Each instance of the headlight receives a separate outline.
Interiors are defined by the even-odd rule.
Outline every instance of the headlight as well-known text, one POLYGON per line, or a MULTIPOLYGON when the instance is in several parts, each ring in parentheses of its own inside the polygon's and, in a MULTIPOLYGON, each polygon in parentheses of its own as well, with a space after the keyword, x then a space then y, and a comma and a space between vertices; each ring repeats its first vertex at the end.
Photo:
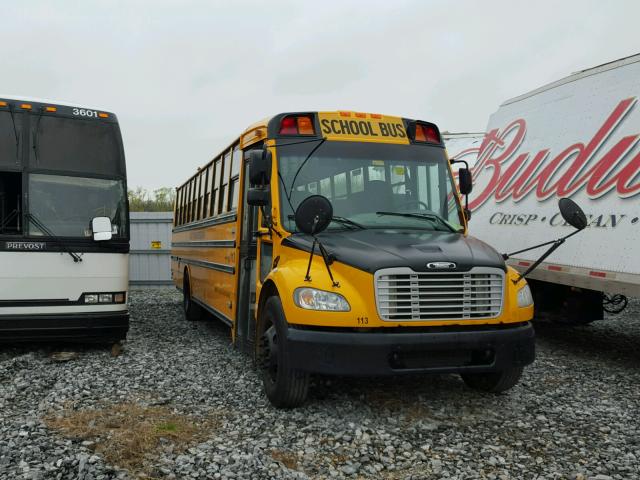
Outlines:
POLYGON ((533 305, 533 299, 532 294, 530 288, 527 283, 525 286, 518 290, 517 297, 518 307, 527 307, 533 305))
POLYGON ((88 304, 93 304, 98 303, 98 294, 85 294, 84 297, 84 302, 88 304))
POLYGON ((298 307, 310 310, 337 311, 350 311, 350 306, 346 299, 340 294, 319 290, 312 288, 302 287, 296 289, 294 292, 294 301, 298 307))
POLYGON ((113 303, 113 295, 109 293, 105 294, 99 294, 99 303, 113 303))
POLYGON ((122 304, 126 302, 126 292, 116 292, 114 293, 83 293, 80 301, 86 304, 122 304))

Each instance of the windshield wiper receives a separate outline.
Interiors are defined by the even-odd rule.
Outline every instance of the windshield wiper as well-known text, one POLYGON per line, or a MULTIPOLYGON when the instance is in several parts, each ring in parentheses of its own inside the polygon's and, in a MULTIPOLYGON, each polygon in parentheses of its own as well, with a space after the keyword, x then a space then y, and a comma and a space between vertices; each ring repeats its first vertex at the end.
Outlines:
POLYGON ((297 169, 290 186, 287 192, 286 191, 287 199, 290 201, 293 190, 297 177, 306 163, 327 139, 328 138, 324 137, 318 140, 318 144, 314 146, 297 169))
POLYGON ((366 227, 345 217, 337 216, 333 216, 331 221, 334 221, 343 225, 354 227, 360 229, 366 229, 366 227))
POLYGON ((38 115, 34 131, 32 136, 33 140, 33 146, 34 156, 36 163, 36 165, 39 161, 38 155, 39 155, 38 141, 39 137, 39 132, 40 122, 42 118, 42 111, 40 111, 38 115))
POLYGON ((428 219, 426 220, 436 221, 445 226, 448 230, 452 232, 457 232, 448 222, 446 222, 443 218, 436 214, 432 213, 415 213, 399 212, 377 211, 376 214, 379 215, 385 215, 415 218, 428 219))
POLYGON ((25 215, 27 219, 31 221, 36 227, 46 234, 54 239, 54 241, 60 245, 66 253, 68 253, 73 259, 75 263, 82 262, 81 256, 76 253, 72 252, 65 243, 32 214, 30 213, 25 215))
POLYGON ((289 189, 288 190, 280 171, 278 168, 278 177, 283 189, 283 191, 290 207, 294 213, 296 209, 292 206, 291 197, 295 183, 295 181, 303 166, 310 158, 317 149, 325 142, 327 138, 323 137, 324 138, 317 138, 308 140, 293 142, 282 144, 277 145, 277 148, 293 145, 297 145, 302 143, 319 142, 318 144, 314 146, 301 164, 298 168, 294 176, 289 189))
MULTIPOLYGON (((332 217, 331 221, 335 221, 337 223, 347 226, 354 227, 358 229, 364 229, 368 228, 360 224, 345 217, 337 216, 332 216, 332 217)), ((295 215, 291 214, 287 216, 289 220, 295 220, 295 215)))

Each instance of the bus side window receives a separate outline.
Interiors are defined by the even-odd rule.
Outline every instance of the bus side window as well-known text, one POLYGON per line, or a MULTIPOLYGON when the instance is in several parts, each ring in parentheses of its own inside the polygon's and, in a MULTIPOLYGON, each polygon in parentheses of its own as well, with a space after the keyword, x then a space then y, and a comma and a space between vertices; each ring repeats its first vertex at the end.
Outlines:
POLYGON ((390 178, 393 193, 397 195, 406 195, 406 188, 405 167, 402 165, 391 165, 390 169, 391 173, 390 178))
POLYGON ((231 166, 231 152, 229 151, 224 155, 223 162, 223 167, 222 183, 220 189, 220 198, 219 213, 227 212, 228 208, 228 189, 229 177, 231 166))
POLYGON ((203 201, 202 209, 203 213, 203 218, 207 218, 210 214, 209 208, 210 198, 211 173, 211 165, 206 167, 205 183, 203 201))
POLYGON ((230 198, 228 211, 237 210, 239 193, 238 183, 239 183, 240 164, 241 160, 241 155, 238 145, 233 150, 231 164, 231 170, 230 174, 231 178, 229 186, 229 198, 230 198))
POLYGON ((202 207, 203 199, 204 175, 205 171, 201 171, 198 175, 197 180, 198 178, 198 185, 196 194, 197 198, 196 211, 196 220, 202 219, 202 207))
POLYGON ((351 189, 351 194, 365 191, 364 190, 364 179, 363 168, 361 167, 350 171, 351 189))
POLYGON ((222 175, 222 157, 215 160, 215 172, 213 190, 213 197, 212 201, 213 205, 213 214, 216 215, 219 213, 220 197, 219 193, 220 191, 220 183, 222 175))
POLYGON ((185 186, 183 185, 180 189, 179 213, 178 218, 179 224, 182 225, 185 223, 184 214, 185 216, 185 186))
POLYGON ((212 165, 212 178, 210 206, 210 215, 214 217, 217 213, 217 204, 218 206, 217 198, 219 183, 219 179, 220 175, 219 170, 220 168, 219 159, 216 159, 212 165))
POLYGON ((331 178, 329 177, 330 178, 325 178, 320 180, 320 194, 330 199, 332 198, 331 178))
POLYGON ((186 223, 190 223, 192 220, 191 211, 191 207, 192 199, 191 201, 192 187, 192 179, 188 184, 187 186, 186 199, 185 205, 186 209, 186 223))
POLYGON ((195 179, 194 205, 194 221, 196 221, 200 219, 199 213, 200 195, 199 197, 201 182, 201 174, 198 174, 195 179))
POLYGON ((347 176, 346 172, 342 172, 333 176, 334 184, 334 193, 336 199, 346 199, 347 195, 347 176))
POLYGON ((198 218, 197 209, 198 197, 199 183, 198 185, 199 175, 198 175, 194 178, 193 182, 192 203, 192 220, 197 222, 198 218))
POLYGON ((200 219, 204 219, 206 215, 205 200, 206 190, 207 170, 206 168, 201 172, 200 179, 200 185, 199 208, 199 215, 200 219))
POLYGON ((176 191, 175 203, 174 208, 174 220, 173 224, 174 226, 178 226, 180 224, 179 221, 180 196, 181 191, 180 188, 177 188, 176 191))

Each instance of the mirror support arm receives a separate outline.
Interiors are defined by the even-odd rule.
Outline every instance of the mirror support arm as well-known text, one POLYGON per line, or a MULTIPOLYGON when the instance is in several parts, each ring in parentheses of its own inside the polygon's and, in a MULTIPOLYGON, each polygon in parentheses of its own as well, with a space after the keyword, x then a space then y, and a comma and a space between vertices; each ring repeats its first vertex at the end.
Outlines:
POLYGON ((320 219, 316 215, 314 222, 311 234, 313 238, 313 241, 310 253, 306 274, 304 280, 308 282, 311 282, 310 271, 312 261, 315 251, 316 244, 317 244, 321 254, 333 287, 340 287, 339 282, 336 282, 332 274, 330 266, 332 262, 331 254, 329 254, 325 248, 316 236, 315 233, 317 225, 320 219))
POLYGON ((509 254, 503 254, 504 260, 508 259, 510 255, 520 253, 551 244, 553 245, 539 258, 530 266, 528 267, 526 271, 520 274, 517 279, 513 280, 513 283, 516 284, 523 278, 536 268, 549 256, 558 248, 569 238, 574 235, 580 232, 582 230, 575 230, 575 231, 565 236, 553 241, 548 242, 509 254))
MULTIPOLYGON (((467 223, 470 219, 471 215, 468 204, 469 202, 469 195, 465 193, 465 202, 464 213, 467 218, 467 223)), ((467 161, 465 160, 459 160, 455 158, 451 158, 449 161, 450 165, 457 164, 455 163, 460 163, 464 164, 466 169, 469 170, 469 166, 467 161)))
POLYGON ((520 250, 509 253, 502 254, 503 259, 506 260, 510 258, 511 256, 528 251, 545 246, 557 243, 557 242, 561 241, 563 243, 567 239, 581 231, 582 230, 575 230, 575 231, 559 239, 546 242, 520 250))

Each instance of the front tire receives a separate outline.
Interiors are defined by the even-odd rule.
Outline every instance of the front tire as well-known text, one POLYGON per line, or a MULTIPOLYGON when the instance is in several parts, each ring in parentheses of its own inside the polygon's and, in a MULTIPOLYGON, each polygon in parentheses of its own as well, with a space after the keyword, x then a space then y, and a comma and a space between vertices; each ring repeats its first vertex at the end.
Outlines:
POLYGON ((511 367, 504 370, 496 372, 480 373, 462 373, 461 376, 466 385, 477 390, 493 393, 500 393, 508 390, 515 386, 519 381, 523 372, 523 367, 511 367))
POLYGON ((191 296, 190 282, 187 270, 185 270, 183 278, 183 309, 185 314, 185 318, 190 321, 196 321, 202 319, 202 309, 199 305, 195 304, 191 296))
POLYGON ((290 362, 287 344, 287 325, 280 298, 275 296, 267 299, 260 316, 258 336, 258 358, 261 375, 266 395, 272 404, 278 408, 292 408, 302 405, 307 397, 310 377, 309 373, 293 368, 290 362))

